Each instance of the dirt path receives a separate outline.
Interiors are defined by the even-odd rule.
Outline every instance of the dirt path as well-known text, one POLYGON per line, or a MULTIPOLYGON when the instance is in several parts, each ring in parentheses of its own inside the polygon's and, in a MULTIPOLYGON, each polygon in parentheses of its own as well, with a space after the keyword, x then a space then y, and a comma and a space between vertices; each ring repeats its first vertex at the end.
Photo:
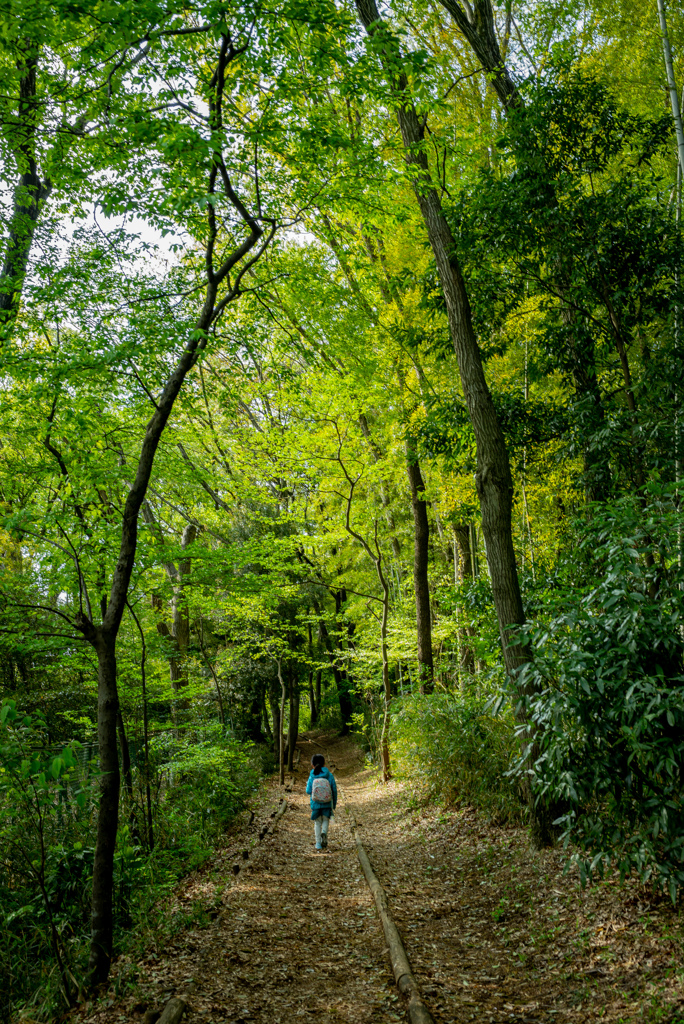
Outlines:
POLYGON ((358 770, 348 781, 345 794, 361 827, 360 834, 375 871, 385 889, 391 911, 436 1024, 586 1024, 590 1022, 684 1024, 684 938, 681 918, 668 901, 632 881, 622 885, 615 877, 582 890, 574 873, 564 874, 565 853, 557 849, 538 853, 532 849, 525 829, 492 825, 468 809, 442 811, 409 806, 408 794, 394 784, 380 786, 374 772, 358 770))
MULTIPOLYGON (((210 903, 215 892, 215 921, 185 931, 135 961, 123 956, 114 969, 109 1005, 78 1012, 74 1018, 87 1024, 152 1023, 153 1014, 172 995, 188 994, 187 1024, 282 1024, 297 1020, 382 1024, 407 1019, 397 993, 381 928, 358 862, 345 804, 353 810, 363 842, 384 888, 418 981, 437 1024, 552 1024, 582 1024, 587 1021, 684 1023, 681 977, 682 942, 678 919, 666 907, 651 905, 642 890, 605 885, 581 891, 574 880, 563 876, 561 853, 533 854, 523 830, 492 827, 471 812, 412 809, 397 785, 381 786, 354 743, 333 737, 300 740, 301 755, 286 813, 233 879, 231 867, 248 837, 242 834, 209 879, 203 873, 189 881, 180 900, 210 903), (316 854, 305 786, 311 754, 323 750, 334 770, 343 796, 331 826, 328 851, 316 854)), ((273 783, 269 803, 275 809, 280 790, 273 783)))
MULTIPOLYGON (((224 896, 224 908, 212 943, 203 945, 202 960, 194 972, 196 994, 188 1021, 281 1022, 302 1018, 325 1022, 351 1021, 378 1024, 393 1019, 388 1000, 390 974, 384 952, 384 941, 371 898, 357 861, 354 839, 344 813, 339 809, 330 827, 328 851, 316 853, 308 799, 304 792, 310 757, 319 747, 301 742, 302 756, 292 793, 288 793, 289 807, 276 832, 257 853, 252 870, 244 873, 224 896)), ((346 742, 330 742, 325 747, 342 787, 358 766, 358 749, 346 742)))
MULTIPOLYGON (((149 1023, 172 995, 187 995, 189 1004, 184 1023, 281 1024, 302 1019, 325 1023, 385 1024, 405 1017, 398 1002, 383 935, 371 896, 358 863, 354 838, 346 815, 339 805, 330 827, 328 851, 316 853, 306 785, 311 754, 324 749, 342 787, 356 775, 363 759, 357 745, 333 737, 322 746, 305 739, 300 741, 301 761, 295 770, 293 791, 287 793, 288 807, 275 832, 254 849, 236 879, 231 875, 236 851, 253 843, 260 816, 247 836, 224 856, 216 879, 201 874, 189 882, 180 898, 181 907, 202 902, 210 907, 215 886, 225 884, 216 918, 210 925, 181 931, 161 948, 153 948, 134 962, 123 956, 113 968, 110 995, 130 989, 128 996, 108 998, 108 1005, 75 1014, 77 1020, 91 1024, 114 1024, 124 1020, 149 1023)), ((275 809, 280 791, 273 783, 269 805, 275 809)))

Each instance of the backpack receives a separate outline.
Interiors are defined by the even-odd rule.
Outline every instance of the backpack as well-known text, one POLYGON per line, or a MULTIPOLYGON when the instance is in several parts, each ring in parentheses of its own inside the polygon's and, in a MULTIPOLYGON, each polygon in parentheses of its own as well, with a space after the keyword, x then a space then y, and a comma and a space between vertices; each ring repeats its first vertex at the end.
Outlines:
POLYGON ((314 802, 321 803, 332 803, 332 789, 328 778, 322 775, 314 775, 311 793, 311 797, 314 802))

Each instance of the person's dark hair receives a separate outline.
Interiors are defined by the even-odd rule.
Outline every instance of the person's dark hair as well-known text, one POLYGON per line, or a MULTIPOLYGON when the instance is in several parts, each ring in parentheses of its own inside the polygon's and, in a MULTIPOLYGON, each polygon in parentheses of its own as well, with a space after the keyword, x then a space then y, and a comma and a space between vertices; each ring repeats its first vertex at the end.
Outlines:
POLYGON ((325 764, 325 759, 323 755, 319 754, 314 754, 311 759, 311 762, 315 775, 318 775, 325 764))

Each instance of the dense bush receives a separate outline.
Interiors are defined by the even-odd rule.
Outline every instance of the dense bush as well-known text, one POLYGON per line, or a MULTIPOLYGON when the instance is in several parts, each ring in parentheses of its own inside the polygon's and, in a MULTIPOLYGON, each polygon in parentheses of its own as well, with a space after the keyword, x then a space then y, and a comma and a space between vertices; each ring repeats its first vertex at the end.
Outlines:
MULTIPOLYGON (((97 777, 84 759, 84 749, 75 741, 56 751, 49 743, 45 722, 39 714, 23 715, 10 700, 0 707, 0 1023, 10 1019, 12 1008, 33 1000, 36 1019, 55 1016, 73 999, 86 970, 90 919, 90 891, 94 850, 97 777)), ((127 825, 123 813, 115 857, 114 907, 119 948, 127 942, 127 929, 150 924, 159 914, 155 905, 180 876, 201 864, 213 852, 215 840, 255 789, 261 775, 260 757, 249 744, 242 744, 217 726, 204 729, 201 741, 194 735, 180 740, 168 732, 154 742, 151 761, 155 796, 154 817, 155 846, 153 853, 139 845, 134 814, 127 825)))
POLYGON ((646 508, 632 500, 595 511, 584 532, 578 555, 593 575, 582 587, 562 590, 547 601, 547 622, 526 630, 534 655, 522 678, 536 694, 529 702, 530 714, 540 730, 542 754, 535 767, 537 791, 556 800, 568 808, 560 820, 565 842, 580 848, 573 856, 584 877, 613 863, 624 876, 634 870, 644 882, 651 880, 668 889, 673 899, 684 882, 684 808, 681 801, 684 776, 684 686, 682 633, 684 594, 676 548, 681 520, 670 500, 655 500, 646 508))
POLYGON ((217 722, 213 730, 204 729, 205 738, 198 741, 193 738, 178 740, 170 734, 156 740, 152 746, 151 762, 156 778, 156 789, 162 798, 158 801, 157 814, 158 846, 177 850, 185 846, 192 836, 192 842, 208 846, 242 807, 258 785, 260 776, 260 759, 251 744, 241 743, 229 734, 225 734, 217 722))
POLYGON ((478 808, 493 819, 502 822, 520 819, 524 811, 515 785, 507 776, 516 752, 512 718, 504 712, 496 715, 490 710, 486 696, 440 691, 428 695, 410 694, 395 703, 392 730, 394 764, 397 775, 408 779, 422 787, 426 797, 448 802, 466 803, 478 808))
POLYGON ((22 715, 11 700, 0 709, 0 971, 6 1017, 13 1002, 42 987, 52 973, 66 1003, 74 997, 74 940, 87 922, 88 906, 87 892, 92 864, 92 851, 82 840, 91 833, 93 805, 93 779, 81 761, 78 743, 67 744, 57 755, 49 745, 42 715, 22 715))

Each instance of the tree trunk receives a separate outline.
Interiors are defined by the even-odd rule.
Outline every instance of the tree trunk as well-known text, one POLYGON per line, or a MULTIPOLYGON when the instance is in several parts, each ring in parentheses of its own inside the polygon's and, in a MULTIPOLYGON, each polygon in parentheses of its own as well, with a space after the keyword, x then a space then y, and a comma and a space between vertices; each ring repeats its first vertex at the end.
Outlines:
MULTIPOLYGON (((90 958, 90 981, 96 983, 106 980, 110 970, 113 935, 112 878, 118 818, 119 774, 116 737, 118 703, 115 648, 136 558, 139 516, 146 496, 157 450, 177 398, 186 379, 209 341, 212 327, 225 308, 239 293, 240 274, 229 283, 245 256, 254 262, 264 250, 272 237, 274 230, 262 241, 263 229, 235 194, 223 159, 218 132, 220 126, 212 121, 217 132, 207 176, 208 191, 216 195, 216 181, 223 182, 222 189, 247 233, 242 242, 226 254, 220 266, 216 266, 214 256, 218 230, 212 204, 208 204, 207 241, 204 255, 205 281, 203 306, 193 330, 187 333, 181 353, 154 401, 154 411, 147 424, 135 470, 123 507, 117 558, 112 575, 108 600, 102 597, 102 623, 98 627, 81 606, 74 616, 74 625, 98 653, 98 730, 102 777, 93 878, 93 919, 90 958), (220 288, 227 289, 219 299, 220 288), (261 248, 251 254, 259 242, 261 248)), ((225 31, 220 38, 220 52, 212 82, 219 107, 225 83, 226 65, 233 58, 229 54, 229 39, 225 31)), ((212 120, 216 115, 216 104, 212 104, 212 120)))
POLYGON ((439 0, 443 7, 450 13, 486 72, 488 80, 505 108, 518 106, 520 102, 518 90, 511 78, 501 53, 496 34, 493 10, 490 0, 472 0, 472 5, 466 2, 462 7, 458 0, 439 0))
POLYGON ((337 688, 338 700, 342 723, 340 734, 342 736, 348 735, 351 729, 352 702, 350 694, 350 677, 345 669, 340 669, 334 666, 333 670, 337 688))
POLYGON ((92 923, 89 971, 95 983, 106 981, 111 961, 113 937, 113 889, 114 857, 118 824, 120 777, 117 743, 117 722, 119 711, 117 684, 116 637, 99 629, 96 647, 98 662, 98 741, 101 778, 92 884, 92 923))
POLYGON ((146 683, 146 645, 144 633, 141 624, 130 603, 127 600, 127 606, 138 630, 141 640, 141 657, 140 661, 142 706, 143 716, 144 773, 145 810, 146 826, 146 840, 148 852, 152 852, 154 848, 153 817, 152 812, 149 743, 148 705, 146 683))
MULTIPOLYGON (((454 542, 458 580, 460 584, 473 579, 473 568, 470 543, 470 529, 469 524, 453 524, 454 542)), ((475 671, 475 659, 471 641, 474 631, 472 626, 459 626, 458 630, 459 636, 460 658, 459 671, 461 690, 464 691, 472 681, 475 671)))
MULTIPOLYGON (((525 621, 512 536, 512 511, 513 483, 505 440, 485 377, 480 350, 473 328, 469 301, 457 253, 458 246, 443 212, 440 197, 431 180, 425 142, 425 121, 419 118, 409 93, 409 86, 397 37, 380 18, 375 0, 356 0, 356 7, 368 34, 381 40, 380 54, 396 104, 396 112, 417 203, 423 218, 445 301, 450 334, 457 358, 462 388, 476 441, 477 467, 475 476, 493 596, 506 672, 514 678, 529 658, 529 651, 518 641, 515 630, 525 621)), ((551 844, 552 836, 547 808, 533 798, 531 786, 526 784, 526 796, 532 818, 534 842, 540 846, 551 844)), ((493 71, 494 85, 510 103, 516 100, 515 88, 505 77, 501 61, 493 71)), ((528 735, 527 755, 532 764, 537 756, 535 739, 528 735)), ((476 0, 476 8, 489 6, 487 0, 476 0)), ((521 722, 528 722, 521 700, 521 722)))
POLYGON ((12 212, 9 222, 8 233, 0 282, 0 330, 12 327, 17 315, 30 253, 40 212, 52 189, 51 181, 42 182, 37 169, 35 146, 39 123, 40 107, 37 97, 37 52, 26 58, 21 67, 20 93, 14 137, 20 139, 13 154, 22 173, 14 191, 12 212))
MULTIPOLYGON (((187 667, 187 659, 190 636, 190 626, 189 611, 186 591, 187 587, 187 578, 191 572, 191 558, 187 557, 179 560, 176 580, 177 582, 173 599, 173 634, 176 641, 178 653, 178 661, 176 678, 171 680, 176 691, 188 683, 187 667)), ((185 551, 197 538, 197 527, 193 524, 187 524, 182 532, 181 547, 185 551)))
POLYGON ((684 132, 677 88, 674 73, 673 63, 666 17, 664 0, 657 0, 659 18, 667 80, 676 138, 680 171, 684 176, 684 132))
POLYGON ((261 694, 259 691, 251 701, 245 734, 250 741, 256 744, 260 744, 264 742, 264 738, 261 727, 262 707, 263 702, 261 694))
POLYGON ((318 720, 318 708, 315 695, 313 682, 314 676, 314 672, 311 668, 309 674, 308 692, 310 715, 310 721, 311 727, 315 726, 318 720))
POLYGON ((434 672, 432 643, 430 598, 428 576, 429 544, 429 527, 427 509, 427 503, 424 498, 425 486, 413 445, 406 439, 407 471, 411 493, 412 508, 414 521, 414 580, 416 611, 417 649, 419 669, 420 689, 422 693, 432 692, 434 672))
MULTIPOLYGON (((342 722, 341 735, 347 735, 350 730, 352 703, 349 691, 349 680, 345 670, 340 669, 328 630, 323 620, 319 618, 319 631, 331 662, 342 722)), ((340 604, 339 596, 336 591, 336 607, 340 604)))
POLYGON ((381 736, 381 751, 383 771, 383 781, 388 782, 391 778, 391 770, 389 740, 389 714, 392 695, 391 690, 387 644, 387 627, 389 608, 389 587, 382 570, 379 560, 376 567, 383 591, 383 599, 381 625, 381 643, 383 687, 384 695, 383 718, 381 736))
POLYGON ((294 759, 296 743, 298 738, 299 708, 300 710, 300 693, 294 669, 291 669, 289 683, 290 711, 290 716, 288 726, 288 770, 292 772, 294 765, 294 759))
POLYGON ((279 735, 279 780, 281 785, 284 785, 285 775, 285 734, 284 730, 285 720, 285 710, 287 695, 286 684, 282 674, 280 659, 278 662, 278 675, 281 686, 281 694, 279 718, 279 724, 280 728, 279 735))
MULTIPOLYGON (((311 727, 315 726, 318 720, 320 701, 317 703, 313 685, 314 671, 312 666, 309 671, 309 676, 308 691, 310 714, 310 721, 311 727)), ((309 658, 313 661, 313 635, 311 623, 308 623, 309 658)), ((320 683, 318 689, 320 696, 320 683)))
POLYGON ((130 750, 123 717, 119 706, 117 717, 117 727, 120 747, 121 749, 121 770, 124 782, 126 793, 130 808, 133 808, 134 800, 134 795, 131 765, 130 750))
POLYGON ((266 735, 267 740, 271 742, 273 741, 273 733, 270 725, 267 706, 266 687, 261 692, 261 713, 263 721, 263 729, 266 735))
MULTIPOLYGON (((407 95, 408 83, 404 71, 397 73, 397 62, 401 57, 396 40, 387 33, 387 72, 397 100, 397 115, 416 197, 435 259, 446 306, 450 332, 459 367, 461 383, 476 441, 477 457, 476 487, 479 499, 493 594, 506 670, 513 675, 528 659, 528 652, 512 637, 511 630, 525 622, 512 537, 512 508, 513 486, 508 455, 503 434, 485 376, 479 346, 474 332, 469 302, 457 254, 457 244, 443 213, 439 195, 431 183, 425 147, 425 129, 407 95)), ((374 0, 355 0, 361 18, 370 36, 383 27, 374 0)))
MULTIPOLYGON (((269 704, 271 709, 272 723, 273 749, 275 757, 279 759, 281 730, 279 698, 275 685, 269 688, 269 704)), ((277 685, 277 678, 273 683, 277 685)))

